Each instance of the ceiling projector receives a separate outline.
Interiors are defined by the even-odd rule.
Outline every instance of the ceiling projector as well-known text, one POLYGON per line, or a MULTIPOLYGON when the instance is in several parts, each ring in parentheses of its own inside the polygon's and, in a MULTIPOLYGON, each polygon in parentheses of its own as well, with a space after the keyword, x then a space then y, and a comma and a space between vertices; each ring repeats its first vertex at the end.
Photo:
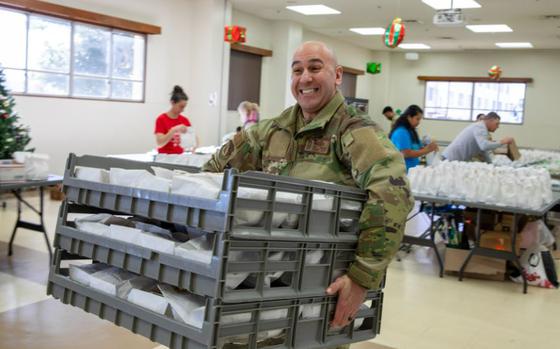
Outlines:
POLYGON ((433 18, 433 24, 441 26, 459 26, 463 25, 465 21, 465 17, 461 9, 446 9, 437 11, 433 18))

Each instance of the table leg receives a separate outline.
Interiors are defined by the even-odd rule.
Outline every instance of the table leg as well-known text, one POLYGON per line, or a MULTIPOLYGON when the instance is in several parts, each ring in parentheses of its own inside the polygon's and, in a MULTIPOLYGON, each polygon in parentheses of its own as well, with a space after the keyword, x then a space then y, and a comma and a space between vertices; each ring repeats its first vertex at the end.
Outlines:
POLYGON ((49 255, 49 260, 52 261, 52 251, 51 247, 46 230, 44 222, 44 187, 40 186, 39 189, 39 211, 34 207, 21 196, 21 189, 12 190, 12 192, 15 196, 17 200, 17 220, 12 233, 9 244, 8 251, 8 256, 13 255, 13 244, 18 227, 21 228, 39 232, 42 233, 45 239, 49 255), (28 222, 21 219, 22 203, 29 207, 29 208, 39 216, 40 224, 32 223, 28 222))
POLYGON ((459 281, 462 281, 464 276, 464 272, 466 269, 470 261, 479 245, 480 241, 480 230, 481 212, 481 208, 477 209, 476 225, 475 232, 475 246, 470 252, 467 258, 461 267, 459 274, 459 281))
POLYGON ((435 203, 432 203, 431 209, 430 220, 430 239, 439 264, 439 265, 440 270, 439 275, 441 279, 443 276, 443 261, 441 256, 435 243, 435 230, 434 223, 435 207, 435 203))
POLYGON ((8 256, 12 256, 13 252, 13 248, 12 248, 16 233, 17 230, 19 226, 19 222, 21 221, 21 207, 20 194, 21 190, 14 190, 11 192, 13 192, 17 199, 17 220, 10 238, 8 249, 8 256))
POLYGON ((523 293, 526 294, 527 292, 528 285, 526 276, 523 271, 523 267, 522 266, 519 258, 516 252, 516 243, 518 227, 518 216, 515 212, 513 215, 513 225, 511 242, 512 242, 511 248, 512 254, 512 262, 518 267, 522 277, 523 281, 523 293))
POLYGON ((44 222, 44 187, 39 187, 40 193, 40 204, 39 213, 40 221, 40 225, 42 228, 42 233, 44 236, 48 251, 49 255, 49 259, 52 263, 53 256, 52 253, 52 249, 49 241, 44 222))

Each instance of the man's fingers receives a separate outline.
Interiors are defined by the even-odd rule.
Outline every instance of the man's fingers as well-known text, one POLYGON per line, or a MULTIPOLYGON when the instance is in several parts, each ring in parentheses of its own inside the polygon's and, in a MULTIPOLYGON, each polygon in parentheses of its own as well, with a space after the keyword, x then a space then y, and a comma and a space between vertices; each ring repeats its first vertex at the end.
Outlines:
POLYGON ((327 294, 332 295, 337 294, 339 291, 344 285, 343 281, 341 278, 337 278, 326 290, 327 294))
POLYGON ((336 308, 334 317, 332 323, 332 327, 343 327, 347 325, 349 321, 348 322, 348 318, 352 315, 349 308, 349 304, 344 300, 339 298, 336 308))

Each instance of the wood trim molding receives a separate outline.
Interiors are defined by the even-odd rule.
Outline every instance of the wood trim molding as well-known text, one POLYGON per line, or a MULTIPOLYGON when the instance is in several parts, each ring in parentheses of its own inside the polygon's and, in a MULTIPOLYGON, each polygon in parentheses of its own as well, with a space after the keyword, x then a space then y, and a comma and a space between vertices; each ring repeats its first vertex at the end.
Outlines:
POLYGON ((71 20, 113 28, 145 34, 161 34, 161 27, 139 22, 132 21, 125 19, 65 6, 37 0, 0 0, 0 6, 3 6, 15 9, 71 20))
POLYGON ((343 72, 352 74, 357 75, 365 75, 365 71, 358 69, 353 68, 345 66, 342 66, 343 70, 343 72))
POLYGON ((273 51, 256 47, 238 43, 235 43, 231 44, 231 49, 235 51, 248 53, 258 55, 264 57, 271 57, 273 53, 273 51))
POLYGON ((470 82, 478 82, 511 83, 532 83, 534 79, 530 78, 501 78, 498 80, 491 79, 490 77, 472 77, 450 76, 417 76, 418 80, 423 81, 447 81, 470 82))

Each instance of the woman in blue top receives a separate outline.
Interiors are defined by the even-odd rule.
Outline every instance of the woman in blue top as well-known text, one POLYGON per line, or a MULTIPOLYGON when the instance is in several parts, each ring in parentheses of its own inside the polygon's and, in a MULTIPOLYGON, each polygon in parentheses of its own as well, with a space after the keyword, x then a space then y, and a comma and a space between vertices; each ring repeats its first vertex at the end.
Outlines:
POLYGON ((407 170, 418 165, 420 157, 438 150, 438 146, 434 141, 423 147, 416 130, 423 116, 423 111, 418 105, 410 105, 398 118, 393 125, 389 137, 398 150, 399 149, 404 156, 407 170))

